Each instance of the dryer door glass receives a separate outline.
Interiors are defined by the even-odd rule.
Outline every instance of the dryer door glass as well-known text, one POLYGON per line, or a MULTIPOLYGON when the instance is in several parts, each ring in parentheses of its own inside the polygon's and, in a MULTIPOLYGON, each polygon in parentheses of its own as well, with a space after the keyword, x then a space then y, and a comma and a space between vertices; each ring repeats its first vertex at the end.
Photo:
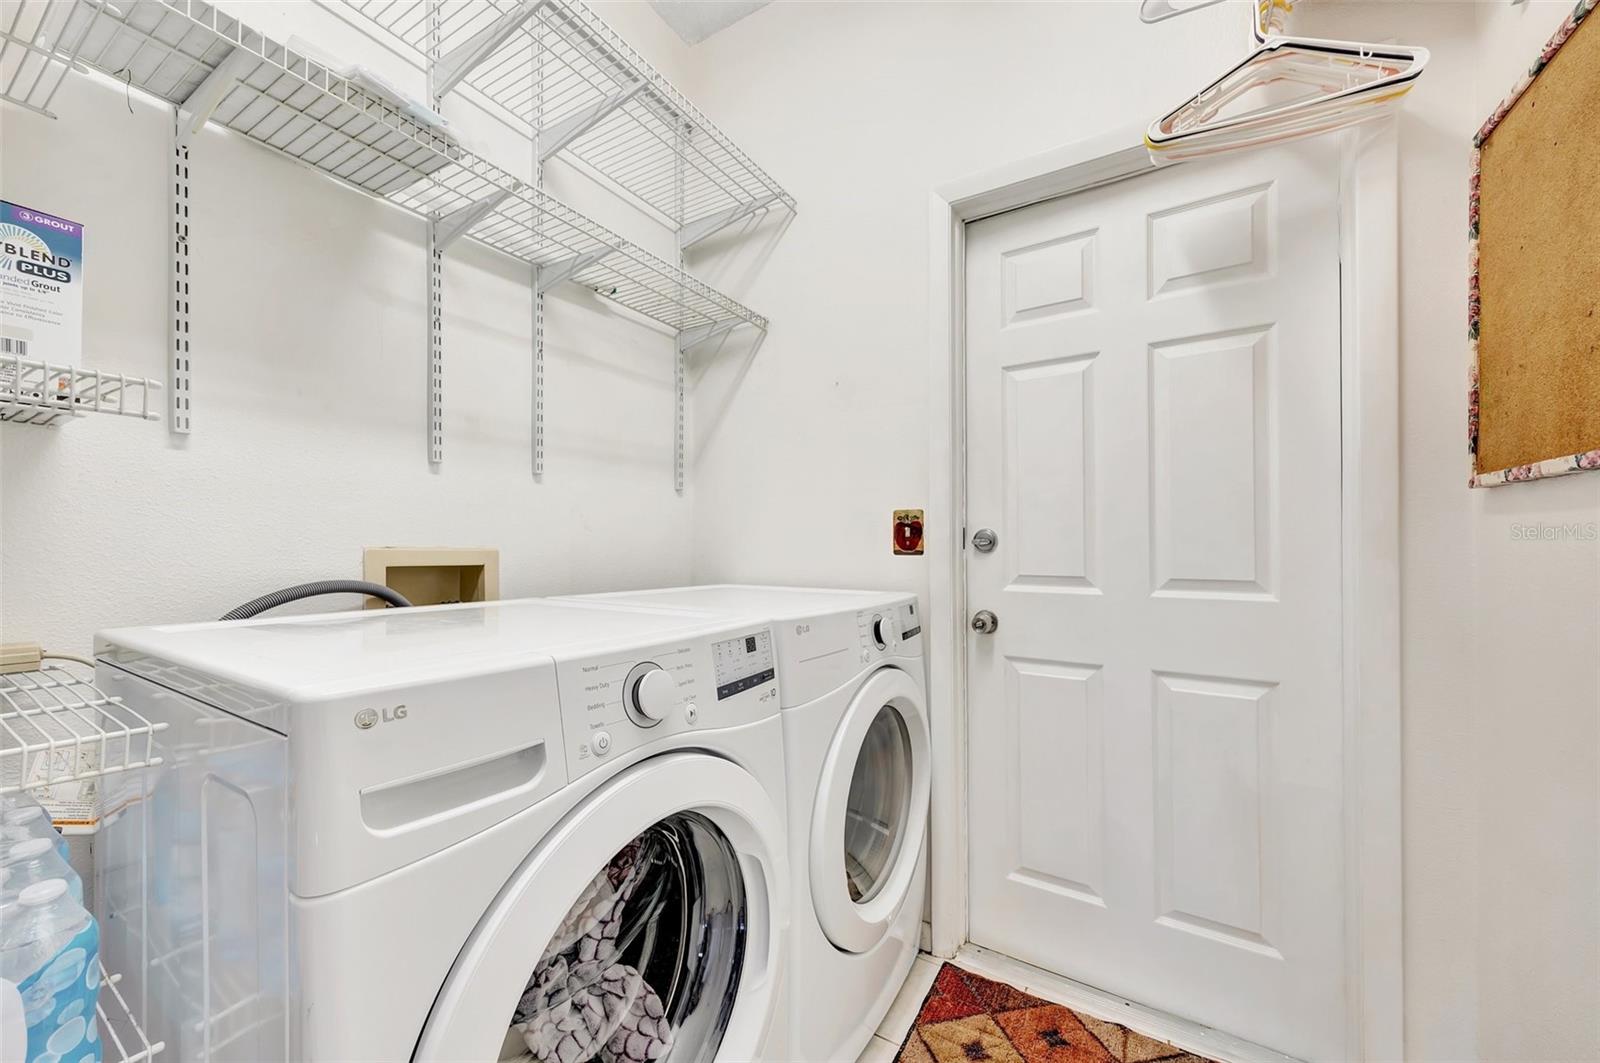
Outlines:
POLYGON ((907 830, 912 794, 912 752, 909 732, 900 713, 892 704, 881 707, 863 739, 852 776, 845 815, 844 860, 847 885, 852 902, 864 903, 876 896, 893 866, 907 830))
POLYGON ((535 963, 506 1038, 502 1059, 534 1059, 551 1063, 655 1063, 659 1061, 709 1061, 715 1057, 732 1012, 744 960, 746 913, 745 887, 737 857, 725 835, 705 816, 683 811, 657 823, 625 845, 593 877, 535 963))

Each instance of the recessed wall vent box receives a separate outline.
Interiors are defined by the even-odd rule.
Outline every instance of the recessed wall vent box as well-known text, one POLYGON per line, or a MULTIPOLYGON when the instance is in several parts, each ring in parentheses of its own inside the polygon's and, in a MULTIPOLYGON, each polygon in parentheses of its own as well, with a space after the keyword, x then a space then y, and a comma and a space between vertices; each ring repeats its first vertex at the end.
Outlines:
MULTIPOLYGON (((367 547, 363 551, 364 579, 393 588, 416 606, 499 600, 498 550, 493 548, 461 548, 367 547)), ((382 608, 384 603, 374 598, 367 603, 367 608, 382 608)))

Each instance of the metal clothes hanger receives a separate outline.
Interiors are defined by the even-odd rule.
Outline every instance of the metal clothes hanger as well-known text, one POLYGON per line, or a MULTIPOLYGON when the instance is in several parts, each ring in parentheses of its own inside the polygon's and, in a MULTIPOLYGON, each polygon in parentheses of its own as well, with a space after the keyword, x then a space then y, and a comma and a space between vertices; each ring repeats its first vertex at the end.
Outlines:
MULTIPOLYGON (((1185 103, 1152 123, 1146 133, 1146 145, 1157 163, 1177 161, 1336 130, 1390 113, 1422 72, 1430 58, 1427 49, 1400 45, 1378 45, 1287 36, 1282 30, 1294 0, 1257 0, 1257 16, 1252 27, 1255 47, 1249 55, 1185 103), (1265 97, 1252 106, 1246 102, 1252 96, 1265 97)), ((1139 16, 1147 23, 1160 22, 1221 1, 1211 0, 1143 0, 1139 16)))

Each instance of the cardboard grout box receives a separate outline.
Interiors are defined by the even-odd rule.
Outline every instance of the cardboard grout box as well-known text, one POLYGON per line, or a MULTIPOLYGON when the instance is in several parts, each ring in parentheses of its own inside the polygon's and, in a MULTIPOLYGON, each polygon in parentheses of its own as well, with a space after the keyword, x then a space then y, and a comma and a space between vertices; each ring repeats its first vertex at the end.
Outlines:
POLYGON ((0 355, 74 365, 81 360, 82 346, 84 225, 6 201, 0 200, 0 355))

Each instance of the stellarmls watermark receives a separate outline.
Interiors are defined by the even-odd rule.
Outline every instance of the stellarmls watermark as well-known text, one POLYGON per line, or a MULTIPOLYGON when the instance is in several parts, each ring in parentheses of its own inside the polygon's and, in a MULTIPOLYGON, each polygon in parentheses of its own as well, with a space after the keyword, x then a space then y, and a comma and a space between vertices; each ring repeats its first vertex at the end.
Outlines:
POLYGON ((1542 522, 1518 522, 1510 524, 1510 539, 1515 542, 1568 542, 1591 543, 1600 542, 1600 521, 1542 522))

